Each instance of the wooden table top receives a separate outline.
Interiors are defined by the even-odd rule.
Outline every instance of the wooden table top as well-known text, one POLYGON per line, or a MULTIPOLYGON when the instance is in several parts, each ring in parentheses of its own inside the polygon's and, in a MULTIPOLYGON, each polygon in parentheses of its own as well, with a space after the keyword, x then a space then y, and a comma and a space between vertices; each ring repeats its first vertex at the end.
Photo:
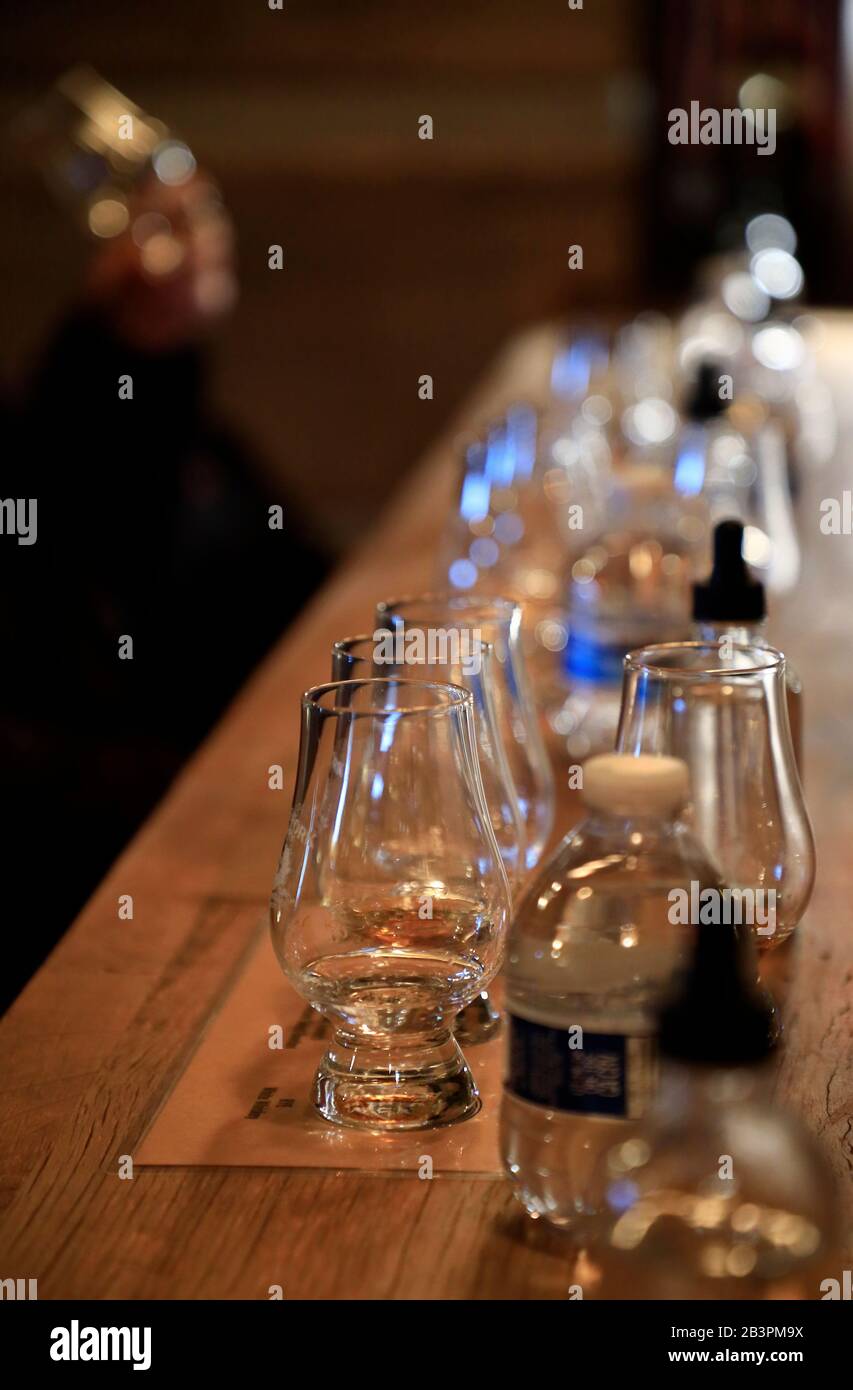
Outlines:
MULTIPOLYGON (((39 1298, 267 1298, 270 1285, 281 1284, 285 1298, 454 1298, 565 1297, 572 1270, 564 1241, 524 1217, 503 1180, 446 1176, 426 1183, 395 1175, 244 1169, 139 1169, 130 1181, 118 1177, 120 1156, 132 1153, 193 1051, 207 1020, 234 980, 266 904, 289 813, 298 741, 298 701, 305 687, 327 679, 332 640, 370 627, 375 600, 432 584, 434 544, 449 501, 457 429, 476 428, 518 397, 542 401, 555 334, 543 327, 512 342, 466 409, 348 564, 332 579, 268 658, 105 879, 75 924, 0 1024, 3 1128, 0 1138, 0 1275, 38 1278, 39 1298), (285 790, 268 789, 268 767, 283 765, 285 790), (118 897, 133 894, 133 921, 118 919, 118 897)), ((770 633, 794 659, 804 679, 807 794, 818 844, 818 883, 796 947, 773 971, 788 976, 785 1046, 777 1092, 821 1136, 843 1190, 848 1239, 853 1221, 853 936, 850 904, 853 827, 853 537, 820 534, 818 499, 841 494, 846 482, 841 447, 837 464, 807 479, 803 503, 804 580, 770 633)), ((825 317, 821 359, 836 386, 843 438, 853 439, 853 406, 845 394, 844 356, 853 357, 853 315, 825 317)), ((50 911, 48 862, 38 911, 50 911)))

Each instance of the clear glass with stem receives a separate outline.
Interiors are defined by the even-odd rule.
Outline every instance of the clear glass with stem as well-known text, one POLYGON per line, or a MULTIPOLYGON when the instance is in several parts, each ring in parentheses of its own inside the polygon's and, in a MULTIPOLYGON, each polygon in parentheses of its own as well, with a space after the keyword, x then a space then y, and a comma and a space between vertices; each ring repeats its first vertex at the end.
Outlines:
POLYGON ((379 1131, 427 1128, 466 1119, 479 1108, 478 1090, 451 1027, 456 1014, 487 986, 500 966, 509 909, 509 887, 485 799, 475 744, 473 698, 469 691, 446 683, 392 678, 334 682, 309 690, 303 698, 299 759, 292 813, 271 897, 271 937, 281 968, 304 999, 334 1022, 334 1035, 314 1080, 314 1102, 322 1116, 339 1124, 379 1131))
POLYGON ((378 630, 420 631, 427 642, 441 648, 441 642, 482 640, 493 644, 496 660, 494 689, 497 719, 503 746, 525 824, 527 870, 538 864, 553 827, 555 804, 554 778, 531 693, 520 639, 521 607, 509 598, 441 593, 388 600, 377 605, 376 624, 378 630))
POLYGON ((428 653, 407 652, 400 642, 390 649, 373 635, 361 634, 336 641, 332 650, 332 679, 337 681, 368 677, 412 676, 461 686, 472 693, 476 742, 481 775, 492 826, 512 893, 516 892, 525 873, 525 826, 498 729, 494 687, 496 659, 493 644, 483 641, 475 642, 464 654, 448 652, 445 661, 427 661, 428 653))
MULTIPOLYGON (((497 666, 493 643, 478 641, 468 642, 463 652, 457 642, 455 651, 449 643, 441 653, 447 660, 427 661, 431 653, 422 643, 405 642, 405 634, 399 629, 388 642, 388 634, 361 635, 335 642, 332 655, 332 678, 341 680, 361 676, 405 675, 419 670, 425 678, 457 684, 471 691, 474 704, 474 725, 483 786, 495 836, 513 896, 519 889, 525 873, 526 830, 498 728, 495 686, 497 666)), ((457 1017, 453 1031, 462 1045, 474 1045, 490 1040, 501 1027, 501 1015, 484 989, 457 1017)))
POLYGON ((455 504, 451 509, 437 554, 435 586, 463 593, 514 597, 523 605, 522 640, 532 691, 543 709, 562 699, 561 650, 565 644, 566 618, 562 578, 569 548, 576 538, 570 524, 570 504, 582 504, 587 525, 592 516, 593 452, 562 438, 566 403, 563 399, 554 457, 539 436, 537 412, 524 402, 514 403, 480 438, 459 441, 461 460, 455 504), (574 457, 564 465, 563 456, 574 448, 574 457))
POLYGON ((685 820, 718 864, 726 884, 740 893, 742 921, 751 927, 759 950, 774 948, 788 939, 802 917, 811 895, 815 873, 814 841, 795 759, 788 716, 784 655, 762 644, 687 642, 644 647, 625 657, 621 711, 616 746, 618 752, 666 754, 683 759, 689 765, 691 790, 685 820))

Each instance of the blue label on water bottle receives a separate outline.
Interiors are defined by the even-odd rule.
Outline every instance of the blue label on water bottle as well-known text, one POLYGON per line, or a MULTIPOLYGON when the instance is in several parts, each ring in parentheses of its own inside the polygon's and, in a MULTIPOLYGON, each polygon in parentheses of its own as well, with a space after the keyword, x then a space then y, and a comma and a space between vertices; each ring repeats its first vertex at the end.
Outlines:
POLYGON ((556 1028, 509 1015, 509 1051, 507 1088, 521 1099, 566 1112, 628 1118, 638 1117, 645 1109, 652 1086, 654 1066, 654 1043, 651 1037, 609 1033, 594 1033, 582 1028, 556 1028))

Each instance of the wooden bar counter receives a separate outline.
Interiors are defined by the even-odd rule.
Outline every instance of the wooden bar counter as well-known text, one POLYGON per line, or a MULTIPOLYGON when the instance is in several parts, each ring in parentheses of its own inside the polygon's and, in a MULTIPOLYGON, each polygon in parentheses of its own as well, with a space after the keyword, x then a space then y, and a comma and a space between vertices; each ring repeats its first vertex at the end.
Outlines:
MULTIPOLYGON (((452 489, 455 428, 439 443, 372 533, 277 646, 103 882, 77 921, 0 1024, 3 1129, 0 1141, 0 1275, 37 1278, 39 1298, 266 1299, 270 1285, 281 1284, 285 1298, 566 1298, 572 1261, 564 1241, 525 1218, 502 1179, 440 1176, 428 1183, 400 1175, 228 1168, 139 1168, 131 1181, 118 1178, 120 1155, 131 1155, 191 1056, 208 1021, 230 988, 263 916, 289 813, 298 742, 300 694, 328 677, 332 640, 371 627, 375 600, 434 585, 434 549, 452 489), (284 791, 268 788, 270 764, 283 765, 284 791), (133 920, 119 920, 118 898, 133 895, 133 920)), ((771 619, 771 638, 794 658, 805 684, 806 789, 818 846, 818 882, 797 945, 770 972, 785 1000, 786 1039, 777 1092, 819 1134, 842 1189, 848 1254, 853 1211, 853 661, 853 536, 821 534, 819 503, 853 485, 849 466, 853 411, 845 385, 845 361, 853 362, 853 317, 823 317, 820 356, 842 416, 838 462, 806 478, 800 511, 805 560, 800 588, 771 619)), ((515 399, 543 400, 555 332, 543 327, 511 342, 456 426, 473 430, 515 399)), ((62 832, 45 822, 44 881, 33 886, 31 931, 51 909, 49 834, 62 832)), ((557 828, 563 834, 574 815, 566 800, 557 828)))

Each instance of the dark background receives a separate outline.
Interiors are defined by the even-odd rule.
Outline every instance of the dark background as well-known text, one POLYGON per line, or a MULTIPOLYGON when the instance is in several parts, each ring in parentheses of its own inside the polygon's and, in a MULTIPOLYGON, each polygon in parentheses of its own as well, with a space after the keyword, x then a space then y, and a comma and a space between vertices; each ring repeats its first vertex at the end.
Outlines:
MULTIPOLYGON (((579 306, 612 312, 673 300, 688 286, 694 257, 713 243, 742 187, 771 164, 798 225, 813 297, 829 302, 847 296, 843 60, 837 0, 589 0, 580 12, 557 0, 285 0, 285 11, 270 11, 265 0, 157 0, 108 6, 89 1, 35 0, 31 6, 6 6, 1 124, 76 62, 87 61, 146 110, 165 119, 221 181, 238 229, 242 288, 240 308, 214 344, 217 398, 275 476, 286 476, 322 538, 339 551, 371 518, 458 404, 499 342, 521 324, 579 306), (787 153, 769 160, 735 152, 692 148, 676 162, 666 140, 666 110, 691 100, 733 105, 739 83, 753 70, 772 72, 786 83, 797 118, 787 153), (267 247, 277 241, 285 248, 286 270, 268 271, 267 247), (435 378, 435 401, 418 401, 417 378, 426 371, 435 378), (568 271, 566 250, 573 242, 584 245, 584 272, 568 271), (427 112, 436 122, 433 142, 417 139, 417 117, 427 112)), ((0 365, 6 378, 26 371, 35 348, 73 293, 85 247, 24 160, 7 147, 2 167, 4 320, 0 365)))

